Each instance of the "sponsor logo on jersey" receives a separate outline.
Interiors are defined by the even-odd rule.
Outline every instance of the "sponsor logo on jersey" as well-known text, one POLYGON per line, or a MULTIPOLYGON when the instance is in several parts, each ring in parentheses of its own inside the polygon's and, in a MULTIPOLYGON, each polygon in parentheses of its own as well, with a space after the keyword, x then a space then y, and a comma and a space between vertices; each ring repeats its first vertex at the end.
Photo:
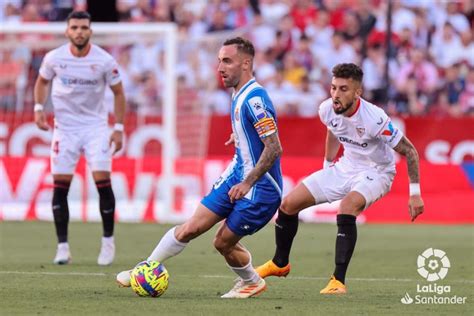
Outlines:
POLYGON ((386 129, 383 130, 382 135, 389 136, 393 135, 394 133, 394 129, 392 123, 393 122, 389 122, 386 129))
POLYGON ((360 143, 358 142, 343 136, 340 136, 339 139, 339 141, 347 143, 365 148, 369 145, 368 144, 364 142, 365 143, 360 143))
POLYGON ((100 82, 96 79, 88 79, 76 78, 72 78, 60 77, 61 82, 65 85, 70 86, 76 85, 79 86, 94 86, 98 84, 100 82))

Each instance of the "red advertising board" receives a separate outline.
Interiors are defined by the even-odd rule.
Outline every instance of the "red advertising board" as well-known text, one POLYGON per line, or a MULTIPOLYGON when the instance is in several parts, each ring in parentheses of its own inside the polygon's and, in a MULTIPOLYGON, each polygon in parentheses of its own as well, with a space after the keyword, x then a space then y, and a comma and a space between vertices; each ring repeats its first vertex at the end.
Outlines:
MULTIPOLYGON (((200 199, 210 188, 229 161, 220 159, 206 159, 202 160, 190 159, 177 161, 177 181, 175 210, 168 210, 163 208, 161 192, 160 161, 156 158, 135 159, 119 158, 114 161, 113 186, 117 202, 117 220, 138 222, 145 221, 168 222, 181 222, 191 215, 200 199)), ((27 220, 32 219, 51 220, 52 179, 49 172, 49 163, 47 158, 19 158, 3 157, 0 161, 0 182, 2 186, 0 198, 0 220, 27 220)), ((416 223, 474 223, 474 189, 464 168, 453 165, 436 165, 421 161, 421 185, 427 212, 418 218, 416 223)), ((359 222, 380 223, 409 223, 408 206, 408 180, 405 162, 397 165, 398 173, 393 184, 391 192, 364 212, 359 218, 359 222)), ((100 220, 96 189, 82 159, 77 169, 69 194, 70 211, 72 220, 95 221, 100 220)), ((305 176, 322 167, 321 159, 311 158, 283 158, 282 163, 284 178, 284 193, 288 192, 305 176)), ((320 205, 302 212, 300 218, 305 221, 318 222, 335 221, 338 203, 320 205)))

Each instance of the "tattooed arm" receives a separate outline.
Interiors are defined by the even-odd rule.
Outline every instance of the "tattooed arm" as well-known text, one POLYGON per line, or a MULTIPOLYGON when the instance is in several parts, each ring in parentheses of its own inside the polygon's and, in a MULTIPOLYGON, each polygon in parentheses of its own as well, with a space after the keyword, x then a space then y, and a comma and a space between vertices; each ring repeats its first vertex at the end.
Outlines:
POLYGON ((410 191, 409 208, 409 213, 413 222, 419 215, 423 213, 424 209, 424 203, 421 197, 421 194, 419 186, 420 181, 419 170, 419 157, 417 152, 415 148, 411 142, 404 136, 394 148, 394 150, 405 157, 407 162, 409 180, 410 182, 410 191), (412 185, 414 189, 412 192, 412 185))
POLYGON ((246 178, 240 183, 235 185, 229 190, 228 194, 232 202, 243 197, 249 192, 251 188, 261 176, 265 174, 272 166, 277 158, 281 156, 282 152, 282 149, 279 138, 277 132, 271 135, 262 139, 265 147, 262 152, 260 157, 255 166, 250 172, 246 178))

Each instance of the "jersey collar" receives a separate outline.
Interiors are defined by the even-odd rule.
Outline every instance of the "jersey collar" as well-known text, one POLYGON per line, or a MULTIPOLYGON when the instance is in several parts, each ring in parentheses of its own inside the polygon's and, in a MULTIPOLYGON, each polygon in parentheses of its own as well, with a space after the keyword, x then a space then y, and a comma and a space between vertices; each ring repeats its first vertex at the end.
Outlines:
POLYGON ((358 111, 360 107, 361 101, 360 97, 357 102, 355 111, 349 116, 347 117, 349 118, 353 117, 358 111))
POLYGON ((253 77, 238 91, 233 93, 232 98, 234 100, 238 98, 245 90, 246 88, 256 81, 254 77, 253 77))

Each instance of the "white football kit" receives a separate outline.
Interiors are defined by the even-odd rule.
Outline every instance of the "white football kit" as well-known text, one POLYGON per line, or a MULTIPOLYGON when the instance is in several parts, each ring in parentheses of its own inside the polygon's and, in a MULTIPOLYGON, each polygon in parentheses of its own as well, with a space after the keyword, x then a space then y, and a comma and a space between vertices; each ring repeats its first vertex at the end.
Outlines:
POLYGON ((336 163, 327 168, 317 171, 304 179, 303 183, 313 195, 317 203, 332 202, 341 199, 351 191, 356 191, 363 195, 366 201, 365 209, 389 192, 396 172, 395 165, 395 157, 392 149, 399 143, 403 136, 402 132, 393 126, 390 119, 382 109, 360 98, 358 102, 356 112, 350 117, 339 115, 334 112, 332 99, 327 99, 320 105, 319 112, 320 119, 335 136, 344 147, 344 154, 336 163))
POLYGON ((52 88, 51 97, 54 110, 55 122, 51 152, 51 170, 53 174, 72 174, 74 170, 81 153, 85 154, 88 164, 93 171, 111 171, 111 158, 112 152, 109 146, 108 111, 104 101, 104 95, 106 87, 118 84, 121 80, 118 70, 118 66, 113 57, 100 47, 92 44, 87 55, 83 57, 75 57, 70 50, 70 44, 66 44, 51 51, 45 56, 39 72, 42 77, 48 80, 52 80, 52 88))

